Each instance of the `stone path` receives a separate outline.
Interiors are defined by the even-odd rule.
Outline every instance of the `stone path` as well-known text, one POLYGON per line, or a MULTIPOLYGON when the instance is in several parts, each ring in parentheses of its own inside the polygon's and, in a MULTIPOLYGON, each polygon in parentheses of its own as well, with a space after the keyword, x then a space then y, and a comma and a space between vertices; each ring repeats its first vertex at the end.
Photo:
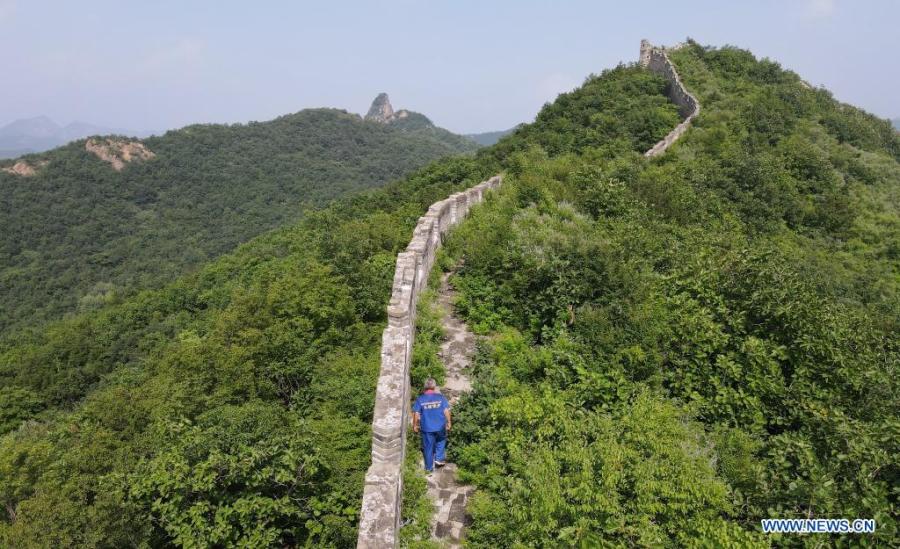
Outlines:
MULTIPOLYGON (((444 384, 440 389, 454 407, 457 403, 461 395, 471 390, 471 383, 466 372, 475 351, 475 336, 455 314, 452 303, 457 293, 449 282, 450 272, 442 275, 438 299, 438 304, 442 312, 442 324, 446 338, 441 346, 440 357, 445 367, 446 375, 444 384)), ((428 480, 428 495, 435 504, 435 513, 432 519, 431 530, 433 540, 441 542, 444 547, 460 548, 466 526, 471 522, 465 512, 467 501, 474 488, 460 484, 457 478, 457 468, 455 464, 449 463, 442 468, 437 468, 428 480)), ((453 444, 452 430, 448 444, 453 444)))

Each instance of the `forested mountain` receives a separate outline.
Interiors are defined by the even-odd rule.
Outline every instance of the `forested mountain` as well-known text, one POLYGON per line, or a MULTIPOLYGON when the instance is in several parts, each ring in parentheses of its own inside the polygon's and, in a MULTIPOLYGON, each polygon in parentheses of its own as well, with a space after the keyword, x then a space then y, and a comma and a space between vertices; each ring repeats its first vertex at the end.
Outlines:
POLYGON ((806 88, 796 75, 737 48, 709 49, 693 44, 668 54, 703 108, 692 129, 660 158, 650 162, 624 147, 534 148, 510 163, 500 198, 478 211, 452 236, 448 250, 466 262, 455 282, 469 323, 486 336, 472 393, 454 420, 455 459, 477 489, 468 541, 472 547, 555 546, 758 546, 889 545, 897 541, 900 434, 900 275, 900 138, 887 122, 835 101, 826 90, 806 88), (866 517, 877 521, 876 536, 760 536, 760 518, 866 517))
POLYGON ((0 429, 7 434, 0 439, 0 497, 6 510, 0 522, 0 546, 230 546, 315 545, 351 547, 356 539, 355 525, 369 453, 369 426, 379 359, 379 344, 397 251, 406 245, 412 227, 427 205, 484 177, 489 169, 470 158, 441 162, 400 183, 340 201, 325 210, 309 213, 298 225, 265 234, 172 285, 53 324, 0 349, 0 429))
MULTIPOLYGON (((888 546, 897 536, 898 387, 900 284, 900 140, 887 123, 834 100, 825 90, 806 88, 797 76, 741 50, 690 45, 669 55, 704 108, 686 135, 657 160, 641 155, 679 122, 664 80, 637 66, 620 66, 561 96, 530 123, 479 154, 436 162, 401 182, 343 199, 289 226, 266 233, 176 282, 54 323, 0 347, 0 485, 2 546, 352 546, 368 455, 372 400, 395 254, 408 243, 411 229, 430 203, 502 171, 506 183, 451 234, 439 266, 465 262, 453 281, 460 291, 460 310, 484 339, 476 362, 474 391, 457 408, 451 457, 476 487, 469 540, 474 547, 655 546, 840 543, 826 537, 762 538, 756 533, 760 517, 872 517, 879 523, 873 542, 888 546)), ((442 375, 430 342, 440 335, 423 322, 413 356, 415 376, 442 375)), ((416 492, 409 490, 405 532, 416 532, 416 492)), ((154 159, 126 167, 122 174, 153 164, 154 159)), ((158 157, 166 151, 146 141, 158 157)))
MULTIPOLYGON (((369 452, 369 429, 380 342, 396 253, 407 244, 412 226, 429 204, 495 173, 502 165, 490 155, 440 162, 397 184, 341 201, 322 211, 308 214, 298 225, 261 236, 175 284, 65 320, 6 346, 0 353, 0 412, 7 435, 0 440, 0 494, 6 513, 0 525, 0 545, 48 544, 59 546, 78 544, 114 546, 178 544, 223 545, 240 542, 252 546, 305 544, 346 547, 355 544, 355 526, 369 452)), ((675 109, 663 95, 666 82, 637 68, 593 79, 568 99, 571 107, 543 112, 528 135, 537 143, 552 137, 553 128, 564 128, 596 146, 612 139, 642 151, 678 121, 675 109), (592 128, 588 114, 595 109, 611 113, 603 128, 592 128), (643 117, 617 117, 630 109, 646 113, 643 117)), ((524 137, 512 136, 506 148, 519 151, 530 146, 524 137)))
MULTIPOLYGON (((114 166, 87 150, 84 139, 55 150, 0 164, 0 331, 33 325, 66 312, 95 308, 124 290, 157 286, 267 230, 296 221, 306 207, 317 206, 345 193, 382 185, 442 156, 474 150, 476 146, 464 138, 436 128, 400 129, 364 121, 358 116, 331 109, 311 109, 266 122, 234 125, 195 125, 142 141, 148 159, 114 166)), ((126 138, 116 138, 115 143, 131 143, 126 138)))

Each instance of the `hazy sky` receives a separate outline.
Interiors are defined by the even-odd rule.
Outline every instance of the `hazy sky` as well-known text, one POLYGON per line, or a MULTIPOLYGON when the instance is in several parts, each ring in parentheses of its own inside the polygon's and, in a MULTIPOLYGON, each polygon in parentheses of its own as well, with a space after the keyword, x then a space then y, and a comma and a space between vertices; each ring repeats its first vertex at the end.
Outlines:
POLYGON ((503 129, 532 118, 543 103, 581 83, 585 76, 637 58, 641 37, 658 44, 673 44, 689 36, 704 44, 733 44, 780 62, 813 84, 826 86, 839 98, 885 117, 900 116, 900 1, 787 0, 777 1, 565 1, 491 0, 295 1, 158 0, 145 2, 107 1, 0 0, 0 126, 14 119, 45 114, 63 124, 76 120, 137 130, 172 128, 195 122, 237 122, 268 119, 307 107, 330 106, 364 113, 377 92, 388 91, 395 107, 421 111, 440 125, 459 133, 503 129))

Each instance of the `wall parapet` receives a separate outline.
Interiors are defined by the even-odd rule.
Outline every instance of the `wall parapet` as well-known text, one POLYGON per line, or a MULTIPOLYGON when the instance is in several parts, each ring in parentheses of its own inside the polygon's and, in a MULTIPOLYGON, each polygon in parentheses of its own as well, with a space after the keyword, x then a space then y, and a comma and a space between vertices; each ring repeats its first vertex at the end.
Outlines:
POLYGON ((663 153, 666 149, 686 132, 692 121, 700 113, 700 103, 684 86, 674 66, 668 57, 666 52, 683 47, 683 43, 671 48, 653 46, 648 40, 642 40, 640 50, 640 64, 650 70, 662 76, 669 82, 668 93, 669 99, 679 107, 679 113, 683 120, 672 131, 645 153, 644 157, 654 157, 663 153))
POLYGON ((371 465, 366 474, 361 509, 357 547, 361 549, 397 547, 400 524, 402 496, 402 473, 406 449, 406 436, 410 410, 410 369, 415 330, 415 315, 419 293, 425 286, 443 237, 450 229, 464 219, 472 206, 483 201, 486 192, 500 186, 503 180, 499 175, 431 205, 424 216, 420 217, 413 232, 413 236, 405 251, 398 253, 390 300, 387 308, 388 324, 383 333, 381 352, 381 367, 377 383, 372 431, 371 465))

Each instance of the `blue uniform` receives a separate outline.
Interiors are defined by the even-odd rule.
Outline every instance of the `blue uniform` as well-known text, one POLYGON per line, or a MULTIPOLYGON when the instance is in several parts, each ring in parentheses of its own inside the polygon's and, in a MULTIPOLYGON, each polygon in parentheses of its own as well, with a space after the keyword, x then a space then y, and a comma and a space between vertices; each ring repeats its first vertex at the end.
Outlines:
POLYGON ((436 432, 444 430, 446 426, 445 410, 449 409, 449 403, 443 395, 434 391, 427 391, 416 399, 413 405, 413 411, 419 414, 421 419, 420 421, 421 431, 426 432, 436 432))
POLYGON ((413 405, 413 411, 420 415, 420 427, 422 434, 422 448, 425 467, 426 471, 433 471, 434 461, 445 461, 445 452, 447 439, 445 410, 449 409, 449 403, 444 396, 434 391, 427 391, 418 397, 413 405))

